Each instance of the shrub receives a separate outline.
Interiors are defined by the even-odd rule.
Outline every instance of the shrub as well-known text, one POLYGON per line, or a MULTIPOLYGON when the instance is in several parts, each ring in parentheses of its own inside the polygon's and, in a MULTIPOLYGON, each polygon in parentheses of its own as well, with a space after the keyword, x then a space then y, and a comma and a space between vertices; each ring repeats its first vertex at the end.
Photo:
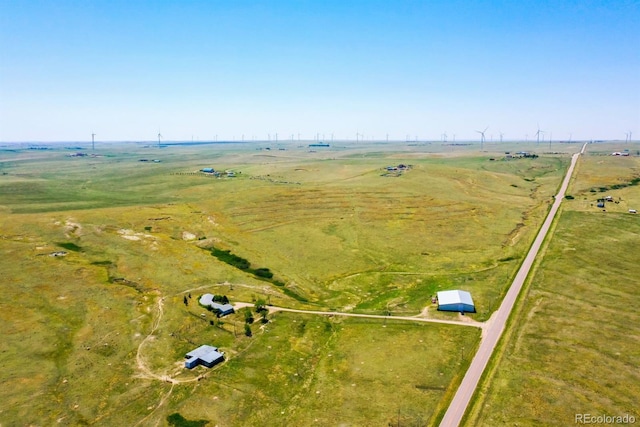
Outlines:
POLYGON ((249 261, 243 258, 231 253, 230 250, 221 250, 214 247, 211 250, 212 255, 222 261, 239 269, 244 270, 249 269, 250 265, 249 261))
POLYGON ((58 242, 57 245, 61 247, 70 251, 80 252, 84 250, 79 246, 74 243, 70 242, 58 242))
POLYGON ((185 418, 179 413, 174 413, 166 417, 167 421, 171 426, 178 427, 203 427, 210 422, 206 420, 189 420, 185 418))
POLYGON ((255 270, 255 274, 256 276, 265 278, 269 279, 273 278, 273 273, 267 268, 259 268, 255 270))
POLYGON ((225 304, 229 303, 229 300, 227 296, 225 295, 214 295, 213 300, 215 302, 219 302, 223 304, 225 304))

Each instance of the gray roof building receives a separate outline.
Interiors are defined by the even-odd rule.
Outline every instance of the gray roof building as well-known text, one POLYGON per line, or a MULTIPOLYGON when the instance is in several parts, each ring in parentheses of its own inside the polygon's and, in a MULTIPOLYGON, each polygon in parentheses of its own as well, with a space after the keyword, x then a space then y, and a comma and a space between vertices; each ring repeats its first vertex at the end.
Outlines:
POLYGON ((186 360, 185 363, 185 368, 191 369, 201 364, 209 368, 213 367, 214 365, 223 361, 224 359, 224 354, 218 351, 218 348, 207 345, 203 345, 185 355, 186 360))
POLYGON ((221 304, 218 302, 214 301, 214 295, 209 293, 200 296, 199 303, 204 306, 210 307, 219 312, 220 316, 223 316, 234 313, 234 307, 230 304, 221 304))

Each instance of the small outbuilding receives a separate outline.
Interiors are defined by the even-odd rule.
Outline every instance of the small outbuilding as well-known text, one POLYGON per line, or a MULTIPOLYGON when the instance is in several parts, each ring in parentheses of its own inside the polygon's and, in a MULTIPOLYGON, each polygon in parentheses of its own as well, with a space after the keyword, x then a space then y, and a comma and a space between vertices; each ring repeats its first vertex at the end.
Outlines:
POLYGON ((470 293, 465 291, 455 290, 445 291, 437 292, 438 306, 438 311, 454 311, 463 313, 466 312, 475 313, 475 307, 470 293))
POLYGON ((210 368, 224 360, 224 354, 218 351, 218 348, 207 345, 203 345, 185 355, 185 368, 192 369, 201 364, 209 368, 210 368))

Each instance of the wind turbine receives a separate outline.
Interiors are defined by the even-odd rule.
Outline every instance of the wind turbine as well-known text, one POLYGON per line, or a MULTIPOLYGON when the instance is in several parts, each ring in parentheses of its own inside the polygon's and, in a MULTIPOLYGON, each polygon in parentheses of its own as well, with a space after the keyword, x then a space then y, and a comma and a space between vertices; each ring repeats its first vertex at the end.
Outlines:
POLYGON ((503 137, 505 135, 501 132, 499 133, 500 137, 500 142, 502 143, 503 141, 503 137))
POLYGON ((485 140, 485 133, 488 128, 488 126, 482 131, 480 131, 476 130, 476 132, 481 134, 481 150, 483 149, 483 145, 485 140))
POLYGON ((158 136, 158 148, 161 148, 161 140, 162 136, 160 132, 159 132, 157 136, 158 136))
POLYGON ((540 135, 541 133, 544 134, 544 131, 540 130, 539 125, 538 126, 537 131, 535 135, 536 135, 537 139, 537 144, 539 144, 540 140, 540 135))
POLYGON ((629 131, 629 142, 633 141, 632 140, 632 131, 629 131))
POLYGON ((94 137, 97 135, 94 133, 92 133, 92 150, 95 151, 95 144, 94 137))

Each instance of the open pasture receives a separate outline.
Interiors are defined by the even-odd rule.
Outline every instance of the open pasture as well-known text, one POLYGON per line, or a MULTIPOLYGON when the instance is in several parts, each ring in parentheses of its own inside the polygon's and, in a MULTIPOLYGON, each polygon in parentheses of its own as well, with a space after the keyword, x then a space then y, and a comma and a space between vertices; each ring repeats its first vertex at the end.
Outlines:
MULTIPOLYGON (((605 211, 584 206, 581 196, 589 196, 591 188, 627 181, 637 175, 638 159, 596 155, 583 157, 570 191, 577 199, 567 200, 543 259, 530 279, 529 289, 518 313, 513 319, 491 374, 486 379, 468 420, 470 425, 567 425, 575 422, 575 414, 622 416, 628 414, 640 419, 637 402, 640 395, 640 379, 637 368, 640 364, 640 331, 637 307, 640 302, 637 290, 640 285, 640 265, 638 261, 637 244, 640 238, 640 217, 628 213, 612 202, 607 202, 605 211)), ((640 202, 640 186, 630 186, 604 193, 620 196, 631 205, 640 202)))
POLYGON ((612 196, 613 202, 606 202, 605 211, 613 213, 628 213, 629 208, 637 210, 640 206, 640 192, 638 191, 640 183, 640 157, 635 154, 640 147, 636 144, 617 145, 601 144, 588 145, 587 155, 582 159, 578 172, 578 178, 573 184, 571 191, 575 199, 567 201, 571 209, 587 212, 599 212, 603 210, 597 207, 597 200, 608 196, 612 196), (611 152, 618 150, 622 151, 622 147, 626 147, 633 155, 627 157, 621 156, 612 156, 611 152))
MULTIPOLYGON (((436 291, 455 287, 471 291, 479 311, 472 318, 486 320, 499 303, 509 281, 545 213, 568 162, 568 155, 502 161, 500 151, 485 153, 447 147, 345 147, 313 153, 296 146, 269 151, 248 145, 154 149, 125 144, 102 152, 100 157, 67 157, 68 151, 2 151, 0 161, 0 250, 3 256, 2 351, 0 422, 62 425, 164 422, 168 415, 177 411, 189 419, 217 420, 221 425, 259 424, 282 415, 287 423, 307 424, 322 417, 341 395, 354 403, 340 411, 346 423, 392 422, 399 414, 403 423, 431 420, 442 409, 465 369, 461 347, 472 352, 480 336, 475 328, 433 325, 385 324, 380 321, 340 320, 281 313, 264 330, 253 324, 254 337, 243 336, 241 314, 217 320, 194 302, 204 292, 223 293, 233 302, 262 298, 278 306, 399 315, 419 315, 436 291), (183 353, 204 341, 221 347, 230 360, 196 382, 198 372, 181 371, 183 353), (206 248, 214 246, 250 260, 252 268, 269 268, 286 286, 286 291, 215 259, 206 248), (204 167, 237 171, 237 178, 213 178, 197 172, 204 167), (409 164, 412 168, 398 177, 382 177, 385 165, 409 164), (402 387, 407 397, 402 403, 389 398, 389 387, 402 387), (378 409, 361 415, 360 406, 373 402, 378 409), (400 366, 416 366, 424 380, 416 382, 415 371, 400 366), (177 379, 175 385, 162 380, 164 375, 177 379), (159 159, 159 163, 143 162, 139 159, 159 159), (306 332, 295 332, 302 321, 306 332), (328 358, 328 350, 343 360, 328 358), (370 369, 353 365, 363 361, 370 369), (188 307, 182 300, 191 293, 188 307)), ((449 318, 458 314, 438 313, 433 306, 422 315, 449 318)))

